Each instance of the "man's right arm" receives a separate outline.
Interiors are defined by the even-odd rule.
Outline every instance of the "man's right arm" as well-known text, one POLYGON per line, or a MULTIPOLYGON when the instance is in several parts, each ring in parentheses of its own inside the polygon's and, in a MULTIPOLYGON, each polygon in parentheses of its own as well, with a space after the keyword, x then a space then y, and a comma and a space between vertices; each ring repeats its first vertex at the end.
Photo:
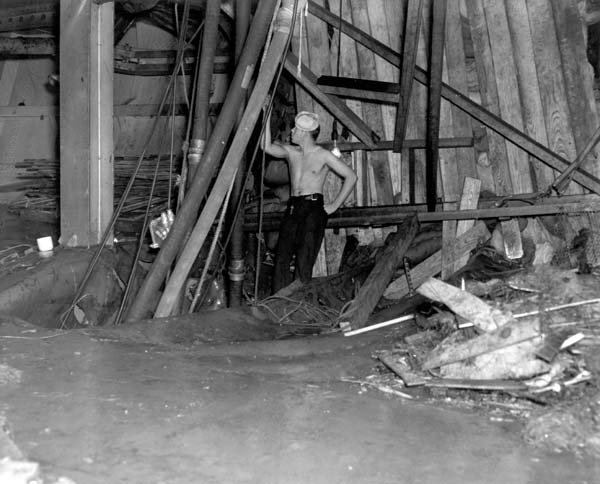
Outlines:
POLYGON ((271 129, 270 124, 271 122, 270 115, 266 123, 264 133, 261 139, 261 148, 268 154, 274 157, 279 158, 288 158, 288 152, 285 147, 277 142, 272 143, 271 136, 271 129))

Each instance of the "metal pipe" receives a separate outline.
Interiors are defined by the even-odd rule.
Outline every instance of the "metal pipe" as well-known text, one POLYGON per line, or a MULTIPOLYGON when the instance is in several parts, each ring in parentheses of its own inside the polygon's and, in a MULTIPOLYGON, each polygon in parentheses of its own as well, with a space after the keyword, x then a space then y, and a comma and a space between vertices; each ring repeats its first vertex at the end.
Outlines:
MULTIPOLYGON (((240 164, 234 183, 229 214, 230 220, 234 220, 229 251, 228 275, 230 280, 228 301, 230 307, 238 307, 242 304, 243 284, 245 274, 244 245, 244 210, 238 209, 240 200, 244 194, 247 167, 246 154, 242 153, 240 164)), ((236 0, 235 7, 235 55, 237 60, 240 55, 246 39, 251 15, 251 3, 246 0, 236 0)), ((237 127, 239 126, 246 103, 244 99, 238 117, 237 127)))
POLYGON ((264 44, 277 0, 261 0, 253 20, 244 49, 241 55, 221 112, 213 131, 208 140, 204 156, 204 161, 197 171, 186 197, 183 202, 167 238, 140 289, 128 313, 128 320, 139 320, 154 312, 157 294, 179 250, 189 233, 199 207, 206 193, 221 159, 227 140, 231 133, 238 111, 240 103, 246 94, 260 52, 264 44))
POLYGON ((193 133, 188 152, 188 183, 191 184, 203 154, 207 137, 208 116, 209 102, 217 43, 220 11, 220 0, 208 0, 206 10, 200 60, 199 72, 197 82, 197 94, 194 113, 193 133))
POLYGON ((294 8, 290 6, 295 0, 284 0, 278 14, 273 36, 247 107, 236 134, 233 139, 216 181, 201 214, 180 255, 176 265, 161 297, 154 317, 161 317, 171 315, 179 293, 197 256, 199 250, 203 245, 232 180, 235 176, 239 166, 240 156, 245 149, 256 122, 264 104, 267 94, 278 70, 288 44, 291 23, 294 16, 294 8))

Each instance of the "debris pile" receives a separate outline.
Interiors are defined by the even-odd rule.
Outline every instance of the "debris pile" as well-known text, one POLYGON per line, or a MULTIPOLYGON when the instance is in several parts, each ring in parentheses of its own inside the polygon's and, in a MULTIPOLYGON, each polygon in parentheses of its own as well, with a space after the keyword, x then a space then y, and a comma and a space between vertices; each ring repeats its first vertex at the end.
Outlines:
POLYGON ((426 396, 451 392, 459 399, 479 392, 484 399, 491 394, 504 394, 509 401, 523 400, 529 403, 519 417, 527 418, 525 437, 529 442, 555 450, 583 451, 600 456, 600 393, 597 387, 600 362, 600 279, 596 273, 581 274, 576 270, 565 270, 548 264, 525 269, 505 279, 494 279, 478 284, 464 282, 461 288, 431 277, 415 290, 431 302, 430 315, 415 314, 411 333, 395 343, 393 349, 378 352, 377 357, 404 385, 408 394, 426 396), (466 287, 474 287, 479 297, 468 291, 466 287))

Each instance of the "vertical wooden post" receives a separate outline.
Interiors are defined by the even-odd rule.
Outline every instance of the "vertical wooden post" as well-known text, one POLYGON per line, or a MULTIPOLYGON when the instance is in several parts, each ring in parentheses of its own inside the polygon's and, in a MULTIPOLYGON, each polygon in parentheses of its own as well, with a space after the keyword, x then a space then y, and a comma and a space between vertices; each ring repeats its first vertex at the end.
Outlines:
POLYGON ((60 0, 60 92, 61 234, 61 243, 70 246, 91 246, 99 243, 112 215, 113 205, 113 131, 112 127, 113 111, 114 4, 110 2, 99 4, 90 0, 60 0))
POLYGON ((439 139, 441 94, 443 67, 443 53, 445 30, 446 0, 437 0, 433 5, 433 11, 431 37, 431 62, 429 86, 428 113, 428 124, 426 150, 427 154, 426 175, 427 190, 426 194, 428 210, 434 212, 437 198, 437 176, 439 152, 439 139))

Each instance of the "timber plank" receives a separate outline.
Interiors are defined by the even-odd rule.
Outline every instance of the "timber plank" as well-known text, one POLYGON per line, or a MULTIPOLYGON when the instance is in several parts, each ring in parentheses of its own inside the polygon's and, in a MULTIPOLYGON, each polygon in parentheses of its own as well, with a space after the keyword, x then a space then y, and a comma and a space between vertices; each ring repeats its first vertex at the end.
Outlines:
MULTIPOLYGON (((499 111, 502 118, 518 130, 523 130, 522 108, 519 94, 517 74, 506 11, 503 2, 484 0, 485 17, 488 25, 489 40, 498 94, 499 111)), ((527 153, 512 143, 507 141, 506 145, 508 166, 511 179, 512 193, 530 193, 532 189, 529 161, 529 157, 527 153)))
MULTIPOLYGON (((466 177, 464 181, 461 197, 459 205, 459 210, 465 210, 477 208, 479 200, 481 181, 477 179, 466 177)), ((472 219, 470 220, 461 220, 457 223, 456 232, 456 236, 458 237, 469 230, 474 225, 475 221, 472 219)), ((468 254, 456 260, 454 264, 454 272, 462 267, 468 262, 468 254)))
MULTIPOLYGON (((490 239, 490 234, 484 223, 480 221, 472 228, 461 236, 455 239, 454 243, 443 248, 447 253, 448 260, 452 262, 457 258, 467 254, 481 243, 490 239)), ((411 270, 411 278, 414 286, 419 286, 430 278, 435 276, 441 272, 442 268, 442 251, 438 251, 432 255, 411 270)), ((403 275, 391 282, 385 290, 383 296, 389 299, 401 299, 409 294, 409 290, 405 275, 403 275)))
POLYGON ((444 304, 457 315, 473 323, 474 326, 483 331, 488 332, 495 330, 504 323, 513 319, 511 315, 505 314, 498 310, 493 308, 482 300, 467 291, 464 291, 459 288, 435 278, 431 277, 418 287, 416 291, 420 294, 434 301, 439 302, 444 304))
MULTIPOLYGON (((393 203, 394 199, 388 156, 386 152, 369 152, 367 156, 373 171, 376 193, 377 204, 383 205, 393 203)), ((374 54, 368 49, 363 46, 356 46, 359 75, 361 78, 375 80, 377 79, 374 54)), ((362 102, 363 119, 368 120, 369 125, 381 140, 384 136, 383 116, 380 105, 367 102, 362 102)), ((350 0, 353 24, 366 32, 370 32, 369 13, 366 3, 362 0, 350 0)))
MULTIPOLYGON (((586 86, 585 77, 590 74, 589 65, 586 56, 586 42, 583 35, 582 22, 576 2, 572 0, 549 0, 551 4, 558 43, 566 90, 567 100, 570 110, 570 117, 577 153, 581 152, 593 134, 598 121, 595 111, 589 101, 594 98, 592 92, 586 92, 586 86)), ((593 173, 599 173, 595 163, 581 165, 593 173)))
MULTIPOLYGON (((400 45, 401 35, 403 28, 404 10, 403 2, 374 0, 366 0, 370 14, 369 18, 373 37, 387 45, 395 48, 400 45)), ((388 155, 395 203, 400 198, 402 186, 401 163, 401 154, 390 151, 388 155)), ((399 80, 399 69, 394 66, 376 54, 375 63, 378 79, 394 83, 398 86, 399 80)), ((383 117, 385 138, 393 141, 394 137, 397 102, 393 105, 381 105, 383 117)))
MULTIPOLYGON (((451 256, 450 247, 456 238, 457 221, 455 220, 442 221, 442 263, 441 276, 442 280, 448 279, 454 270, 454 261, 451 256)), ((457 209, 457 202, 445 202, 443 206, 444 211, 453 210, 457 209)))
POLYGON ((340 322, 348 322, 351 329, 358 329, 365 326, 369 316, 377 304, 397 268, 417 233, 419 224, 415 215, 399 225, 397 232, 391 235, 386 246, 378 258, 374 267, 347 309, 339 318, 340 322))
MULTIPOLYGON (((535 64, 533 46, 526 0, 513 0, 505 4, 516 69, 518 80, 518 87, 522 105, 522 114, 525 133, 544 146, 548 146, 548 141, 540 91, 535 64)), ((532 169, 534 176, 532 187, 535 191, 543 190, 550 185, 556 176, 556 172, 551 168, 532 159, 532 169)))
MULTIPOLYGON (((496 115, 500 116, 499 95, 496 80, 497 75, 494 66, 487 21, 482 0, 466 0, 466 6, 468 14, 475 54, 475 60, 479 82, 482 103, 483 107, 496 115)), ((495 181, 495 191, 497 195, 509 194, 513 192, 505 140, 496 133, 487 129, 487 134, 489 146, 489 153, 488 158, 490 162, 495 181)))
POLYGON ((422 365, 422 370, 427 370, 481 355, 488 353, 539 337, 540 335, 539 321, 517 321, 511 320, 500 327, 488 333, 482 334, 472 339, 462 343, 457 343, 447 348, 439 347, 432 351, 422 365))
MULTIPOLYGON (((550 150, 569 160, 575 159, 576 155, 575 143, 568 114, 569 110, 561 61, 551 6, 547 0, 527 0, 527 6, 536 68, 550 150)), ((568 193, 582 193, 579 188, 572 185, 568 193)))
MULTIPOLYGON (((460 11, 460 2, 450 1, 447 6, 446 27, 446 42, 445 57, 447 65, 447 84, 464 94, 468 95, 467 73, 466 69, 464 43, 462 31, 462 21, 460 11)), ((455 150, 457 175, 456 184, 459 188, 462 181, 466 176, 477 178, 477 172, 474 149, 460 149, 455 150)), ((451 104, 452 135, 456 137, 473 136, 471 118, 464 111, 451 104)), ((442 105, 443 112, 447 103, 445 100, 442 105)))

